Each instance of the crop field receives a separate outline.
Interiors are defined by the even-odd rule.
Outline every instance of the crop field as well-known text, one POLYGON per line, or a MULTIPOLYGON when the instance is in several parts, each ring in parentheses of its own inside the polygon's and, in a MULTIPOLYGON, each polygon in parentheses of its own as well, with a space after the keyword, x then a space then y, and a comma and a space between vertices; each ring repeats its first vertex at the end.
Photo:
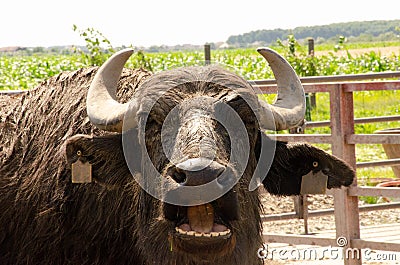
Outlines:
MULTIPOLYGON (((335 75, 390 71, 400 70, 400 46, 377 47, 373 47, 357 49, 332 51, 331 46, 324 46, 324 50, 316 49, 316 56, 311 57, 306 54, 307 47, 297 46, 295 54, 291 53, 284 47, 272 47, 285 56, 300 76, 335 75)), ((18 55, 12 56, 0 55, 0 90, 33 88, 37 84, 47 78, 63 71, 70 71, 87 66, 87 62, 78 54, 65 55, 43 54, 28 56, 18 55)), ((249 80, 274 78, 272 72, 263 58, 252 48, 247 49, 215 50, 211 52, 212 62, 228 68, 249 80)), ((178 52, 145 53, 145 59, 151 67, 153 72, 157 72, 178 67, 193 65, 199 65, 204 63, 204 51, 184 51, 178 52)), ((137 58, 132 58, 127 62, 127 67, 138 67, 137 58)))
POLYGON ((0 56, 0 90, 29 89, 34 88, 39 83, 44 80, 61 72, 75 70, 85 66, 80 60, 79 56, 67 55, 36 55, 32 56, 0 56))
MULTIPOLYGON (((392 45, 388 47, 377 47, 373 45, 367 47, 361 45, 359 49, 352 47, 346 50, 332 51, 332 46, 324 49, 316 48, 315 57, 308 56, 306 52, 307 47, 296 47, 296 53, 290 52, 286 47, 279 46, 274 48, 286 58, 300 76, 335 75, 393 71, 400 71, 400 47, 392 45)), ((75 70, 87 66, 79 54, 65 55, 45 55, 20 56, 16 55, 12 56, 0 55, 0 90, 28 89, 33 88, 40 82, 63 71, 75 70)), ((233 50, 213 50, 211 54, 212 61, 237 73, 248 80, 265 79, 273 78, 272 72, 263 58, 253 49, 235 49, 233 50)), ((362 117, 396 115, 400 115, 400 91, 380 91, 376 92, 358 92, 354 94, 355 117, 362 117)), ((183 66, 204 64, 204 51, 190 51, 185 52, 145 53, 145 59, 150 66, 153 72, 157 72, 183 66)), ((386 155, 380 145, 357 145, 357 160, 364 161, 386 159, 386 155)), ((312 121, 329 120, 329 101, 327 93, 318 93, 316 97, 317 105, 311 112, 312 121)), ((389 167, 376 168, 359 170, 358 175, 361 179, 396 177, 389 167)), ((356 126, 356 133, 372 133, 377 130, 391 128, 400 127, 400 122, 387 122, 383 123, 364 124, 356 126)), ((328 127, 306 131, 310 133, 326 133, 330 131, 328 127)), ((127 67, 138 67, 137 58, 132 58, 127 62, 127 67)), ((325 150, 328 146, 321 145, 325 150)))

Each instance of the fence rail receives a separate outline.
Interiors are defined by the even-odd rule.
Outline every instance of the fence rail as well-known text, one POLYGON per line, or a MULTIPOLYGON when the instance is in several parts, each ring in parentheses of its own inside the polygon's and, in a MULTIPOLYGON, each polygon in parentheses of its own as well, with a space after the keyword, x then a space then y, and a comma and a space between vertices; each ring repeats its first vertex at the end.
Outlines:
MULTIPOLYGON (((359 211, 362 212, 374 211, 379 210, 384 210, 400 208, 400 202, 392 202, 388 203, 376 204, 367 205, 363 205, 359 207, 359 211)), ((263 222, 274 221, 279 221, 283 220, 299 218, 299 214, 295 212, 291 212, 287 213, 276 214, 266 215, 262 215, 261 217, 263 222)), ((308 217, 318 217, 323 216, 330 215, 334 214, 334 209, 325 209, 321 210, 316 210, 310 211, 307 213, 308 217)), ((389 191, 385 190, 384 191, 385 194, 389 191)), ((367 191, 368 193, 371 191, 367 191)))
MULTIPOLYGON (((392 116, 387 116, 373 117, 355 118, 354 121, 355 124, 374 123, 377 122, 383 122, 400 121, 400 115, 394 115, 392 116)), ((323 121, 309 122, 306 123, 306 128, 324 127, 328 127, 330 126, 330 122, 328 119, 327 121, 323 121)))
MULTIPOLYGON (((342 82, 357 81, 368 80, 385 79, 400 78, 400 71, 394 71, 392 72, 371 73, 369 74, 351 74, 347 75, 325 76, 320 76, 300 77, 301 84, 318 83, 342 82)), ((272 79, 268 79, 264 80, 252 80, 251 82, 259 86, 266 86, 276 84, 276 80, 272 79)))

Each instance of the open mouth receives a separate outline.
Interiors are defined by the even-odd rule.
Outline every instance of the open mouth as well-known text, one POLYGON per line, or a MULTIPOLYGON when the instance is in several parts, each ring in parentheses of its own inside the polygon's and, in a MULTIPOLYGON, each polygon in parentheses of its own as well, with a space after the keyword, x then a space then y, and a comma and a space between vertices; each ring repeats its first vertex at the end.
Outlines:
POLYGON ((177 223, 175 230, 178 235, 183 236, 201 238, 223 238, 228 239, 231 235, 231 230, 228 226, 228 222, 223 220, 223 218, 215 213, 213 205, 210 203, 201 205, 186 207, 180 207, 179 211, 183 211, 180 214, 181 219, 177 223), (186 215, 184 211, 185 211, 186 209, 186 215))
POLYGON ((166 219, 173 223, 173 227, 169 234, 169 239, 172 250, 190 254, 191 255, 197 255, 203 259, 209 257, 229 255, 235 249, 236 243, 236 236, 232 227, 233 222, 239 219, 239 206, 236 192, 231 191, 215 201, 195 206, 178 206, 164 203, 164 207, 163 212, 166 219))

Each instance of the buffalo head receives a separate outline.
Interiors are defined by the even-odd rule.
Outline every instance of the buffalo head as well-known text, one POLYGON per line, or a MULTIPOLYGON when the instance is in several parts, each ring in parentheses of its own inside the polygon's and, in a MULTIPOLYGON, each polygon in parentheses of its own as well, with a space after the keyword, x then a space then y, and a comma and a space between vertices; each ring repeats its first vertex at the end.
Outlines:
MULTIPOLYGON (((212 261, 216 264, 257 264, 256 251, 261 242, 260 200, 257 185, 262 183, 269 192, 280 195, 299 195, 302 177, 310 172, 321 172, 328 176, 328 189, 351 184, 355 173, 344 162, 308 144, 290 144, 273 140, 264 134, 264 130, 283 130, 303 124, 305 110, 305 100, 304 91, 298 77, 288 62, 273 50, 261 47, 258 52, 267 60, 277 80, 278 94, 275 103, 269 104, 259 99, 249 83, 235 74, 216 66, 205 66, 180 68, 151 75, 138 89, 129 103, 118 103, 115 95, 118 81, 124 65, 133 50, 123 50, 112 56, 98 71, 91 84, 87 97, 87 113, 92 124, 103 130, 117 133, 96 140, 81 136, 74 137, 66 147, 98 145, 95 149, 106 152, 109 146, 118 145, 118 152, 114 154, 114 160, 121 160, 124 153, 125 160, 116 167, 114 162, 103 160, 103 169, 108 167, 106 172, 116 178, 122 178, 115 172, 124 172, 123 176, 130 185, 140 185, 132 205, 135 216, 135 233, 138 237, 140 253, 147 253, 145 258, 151 265, 167 259, 166 264, 191 264, 212 261), (120 168, 130 168, 128 174, 120 168)), ((94 169, 93 174, 102 179, 110 177, 94 169)))

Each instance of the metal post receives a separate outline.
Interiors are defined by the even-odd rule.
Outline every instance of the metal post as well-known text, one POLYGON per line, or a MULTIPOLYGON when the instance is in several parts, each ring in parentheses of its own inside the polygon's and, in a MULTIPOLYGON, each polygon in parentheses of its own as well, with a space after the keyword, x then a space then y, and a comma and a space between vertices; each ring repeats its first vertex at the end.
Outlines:
POLYGON ((205 59, 205 63, 206 65, 210 64, 211 58, 211 51, 210 53, 211 48, 210 44, 205 44, 204 47, 205 59))

